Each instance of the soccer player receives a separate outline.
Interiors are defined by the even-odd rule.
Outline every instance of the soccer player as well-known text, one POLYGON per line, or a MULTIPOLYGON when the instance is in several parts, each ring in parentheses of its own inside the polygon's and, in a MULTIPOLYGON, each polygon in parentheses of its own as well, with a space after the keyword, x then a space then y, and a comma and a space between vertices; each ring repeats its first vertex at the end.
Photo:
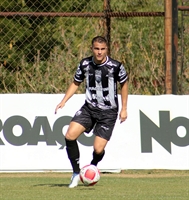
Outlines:
POLYGON ((121 107, 119 115, 120 123, 124 122, 127 117, 128 82, 128 75, 122 63, 108 56, 108 49, 107 40, 103 37, 97 36, 92 39, 91 51, 93 55, 89 57, 82 59, 78 67, 73 80, 61 102, 56 106, 55 113, 56 114, 58 109, 64 107, 66 102, 72 97, 82 82, 86 79, 86 98, 84 104, 71 120, 70 124, 65 136, 67 154, 73 169, 73 174, 69 188, 73 188, 77 186, 80 179, 79 174, 80 170, 79 161, 80 157, 77 139, 83 132, 89 133, 93 128, 93 133, 95 136, 93 148, 94 148, 91 164, 96 165, 101 161, 105 153, 105 148, 112 135, 113 129, 117 119, 118 113, 118 104, 117 83, 120 83, 121 87, 121 107))

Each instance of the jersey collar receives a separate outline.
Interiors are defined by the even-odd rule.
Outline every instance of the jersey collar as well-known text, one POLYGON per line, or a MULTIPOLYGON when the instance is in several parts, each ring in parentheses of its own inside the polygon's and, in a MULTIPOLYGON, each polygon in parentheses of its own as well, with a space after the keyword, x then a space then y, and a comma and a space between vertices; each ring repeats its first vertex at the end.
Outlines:
POLYGON ((95 66, 99 67, 103 66, 107 64, 109 60, 109 58, 110 57, 106 56, 106 61, 104 63, 100 64, 96 64, 94 61, 94 57, 92 57, 92 61, 95 66))

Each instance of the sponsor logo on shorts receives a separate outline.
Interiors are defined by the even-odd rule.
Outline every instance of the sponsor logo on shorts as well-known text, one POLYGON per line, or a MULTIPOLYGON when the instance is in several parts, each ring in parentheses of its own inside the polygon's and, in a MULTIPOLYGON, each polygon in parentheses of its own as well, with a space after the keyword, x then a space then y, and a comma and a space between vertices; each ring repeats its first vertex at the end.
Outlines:
POLYGON ((76 112, 76 116, 77 116, 81 115, 82 111, 80 110, 76 112))
POLYGON ((109 131, 109 127, 102 126, 100 127, 107 131, 108 129, 109 131))

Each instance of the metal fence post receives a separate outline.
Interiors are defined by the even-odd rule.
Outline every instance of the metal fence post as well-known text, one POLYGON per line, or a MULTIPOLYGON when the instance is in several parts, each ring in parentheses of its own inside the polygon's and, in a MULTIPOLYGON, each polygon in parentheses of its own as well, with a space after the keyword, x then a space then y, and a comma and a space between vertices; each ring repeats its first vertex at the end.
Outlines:
POLYGON ((165 0, 165 90, 166 94, 172 94, 172 59, 172 0, 165 0))
POLYGON ((104 5, 105 21, 105 36, 108 42, 108 53, 110 56, 111 52, 110 46, 111 40, 111 33, 110 35, 111 29, 111 17, 107 14, 111 12, 110 0, 104 0, 104 5))
POLYGON ((172 3, 172 94, 177 94, 177 67, 178 45, 178 5, 177 0, 173 0, 172 3))

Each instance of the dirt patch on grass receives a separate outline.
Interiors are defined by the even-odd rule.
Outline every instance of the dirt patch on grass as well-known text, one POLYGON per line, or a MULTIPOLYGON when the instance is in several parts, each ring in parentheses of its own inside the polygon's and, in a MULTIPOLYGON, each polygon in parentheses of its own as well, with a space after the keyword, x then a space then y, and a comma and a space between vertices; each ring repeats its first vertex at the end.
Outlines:
POLYGON ((189 177, 189 170, 180 171, 174 170, 125 170, 127 171, 122 171, 122 172, 118 174, 114 174, 104 173, 103 176, 118 177, 122 178, 120 177, 127 178, 125 177, 132 178, 152 178, 175 177, 189 177))
MULTIPOLYGON (((101 176, 104 177, 108 177, 131 178, 154 178, 173 177, 189 177, 189 170, 123 170, 122 172, 118 173, 101 173, 101 176)), ((59 172, 47 172, 35 173, 31 172, 25 173, 19 172, 21 173, 2 173, 4 172, 0 173, 0 178, 3 177, 10 177, 8 178, 15 177, 21 177, 19 178, 28 177, 51 177, 55 178, 57 177, 62 178, 66 178, 71 177, 71 173, 59 172)))

